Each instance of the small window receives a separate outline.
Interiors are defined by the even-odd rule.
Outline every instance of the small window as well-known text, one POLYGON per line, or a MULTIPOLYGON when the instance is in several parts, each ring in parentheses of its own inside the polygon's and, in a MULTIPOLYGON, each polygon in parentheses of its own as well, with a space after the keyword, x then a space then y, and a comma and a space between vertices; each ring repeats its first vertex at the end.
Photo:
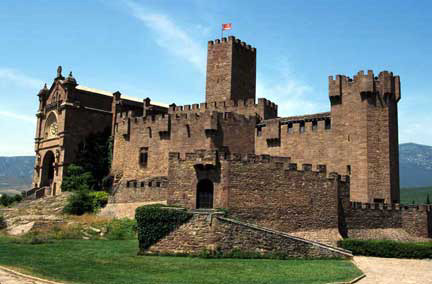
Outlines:
POLYGON ((288 123, 288 133, 293 133, 293 124, 292 123, 288 123))
POLYGON ((133 184, 134 188, 138 187, 137 186, 137 181, 134 181, 133 184))
POLYGON ((305 131, 305 122, 303 121, 301 122, 300 123, 300 127, 299 131, 300 133, 304 133, 305 131))
POLYGON ((186 125, 186 133, 188 138, 192 137, 191 136, 190 125, 186 125))
POLYGON ((129 188, 130 186, 130 181, 127 181, 126 183, 126 187, 129 188))
POLYGON ((326 119, 325 122, 325 129, 327 130, 331 129, 331 120, 330 119, 326 119))
POLYGON ((151 127, 148 127, 147 129, 148 133, 148 137, 151 138, 152 138, 152 131, 151 127))
POLYGON ((257 128, 257 135, 258 137, 262 136, 262 128, 263 127, 259 126, 257 128))
POLYGON ((346 168, 347 175, 351 175, 351 165, 347 165, 347 170, 346 168))
POLYGON ((147 167, 148 163, 148 147, 144 147, 140 149, 139 159, 139 163, 141 167, 147 167))
POLYGON ((145 183, 143 182, 141 182, 140 185, 140 187, 145 187, 145 183))
POLYGON ((161 183, 160 182, 156 182, 156 187, 160 187, 161 185, 161 183))
POLYGON ((314 121, 312 121, 312 131, 316 131, 318 127, 318 124, 316 120, 314 121))
POLYGON ((384 203, 384 199, 380 199, 376 198, 374 199, 374 203, 384 203))

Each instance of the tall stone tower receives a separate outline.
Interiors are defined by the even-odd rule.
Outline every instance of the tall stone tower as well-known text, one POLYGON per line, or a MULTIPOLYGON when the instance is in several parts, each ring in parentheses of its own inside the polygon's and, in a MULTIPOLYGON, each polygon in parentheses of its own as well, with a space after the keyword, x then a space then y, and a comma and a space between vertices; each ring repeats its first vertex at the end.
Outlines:
POLYGON ((208 46, 207 71, 206 80, 206 103, 213 102, 231 100, 255 99, 256 95, 256 49, 234 37, 234 35, 221 40, 209 41, 208 46))
MULTIPOLYGON (((381 72, 376 78, 371 70, 366 74, 361 70, 353 79, 338 74, 335 79, 330 75, 329 82, 329 93, 331 104, 332 128, 339 144, 339 150, 334 155, 335 159, 341 158, 349 165, 347 170, 352 175, 351 200, 365 202, 399 202, 399 165, 397 104, 400 99, 400 78, 387 71, 381 72)), ((337 170, 343 173, 343 168, 337 170)))

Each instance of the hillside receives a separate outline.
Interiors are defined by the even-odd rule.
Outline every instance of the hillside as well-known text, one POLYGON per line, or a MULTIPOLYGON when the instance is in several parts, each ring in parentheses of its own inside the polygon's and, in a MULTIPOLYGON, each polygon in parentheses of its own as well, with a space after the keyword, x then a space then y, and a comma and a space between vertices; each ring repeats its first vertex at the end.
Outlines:
MULTIPOLYGON (((400 152, 400 177, 401 187, 405 188, 418 187, 426 187, 432 185, 432 146, 421 145, 413 143, 406 143, 399 146, 400 152)), ((18 157, 0 157, 0 191, 4 191, 4 189, 27 189, 30 187, 34 163, 34 156, 20 156, 18 157)))
POLYGON ((432 146, 423 145, 411 143, 406 143, 404 144, 400 144, 399 148, 400 154, 400 179, 401 187, 424 187, 432 185, 432 146))
POLYGON ((26 188, 30 187, 34 164, 34 156, 18 156, 16 157, 0 157, 0 189, 17 189, 26 188))

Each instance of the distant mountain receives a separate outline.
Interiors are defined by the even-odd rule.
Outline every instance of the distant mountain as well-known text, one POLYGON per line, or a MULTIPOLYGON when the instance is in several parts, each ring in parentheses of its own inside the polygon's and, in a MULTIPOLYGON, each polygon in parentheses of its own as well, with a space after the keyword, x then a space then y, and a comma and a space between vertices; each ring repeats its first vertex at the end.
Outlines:
POLYGON ((34 156, 18 156, 16 157, 0 157, 0 189, 12 189, 29 188, 31 184, 32 177, 34 164, 34 156))
POLYGON ((400 168, 400 181, 401 187, 409 187, 432 186, 432 146, 423 145, 412 143, 399 144, 400 168))
MULTIPOLYGON (((421 145, 412 143, 399 144, 400 162, 400 177, 401 187, 409 187, 432 186, 432 146, 421 145)), ((34 156, 19 156, 17 157, 0 157, 0 190, 9 189, 27 189, 31 187, 31 182, 34 164, 34 156)))

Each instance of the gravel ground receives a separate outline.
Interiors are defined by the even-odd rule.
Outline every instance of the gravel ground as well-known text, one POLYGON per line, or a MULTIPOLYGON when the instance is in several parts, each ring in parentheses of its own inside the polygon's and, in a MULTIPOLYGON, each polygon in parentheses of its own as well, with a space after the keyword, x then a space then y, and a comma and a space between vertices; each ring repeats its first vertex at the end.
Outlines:
POLYGON ((366 277, 359 281, 358 284, 409 284, 413 283, 418 284, 432 284, 432 260, 403 259, 383 258, 371 257, 355 256, 354 259, 355 264, 366 274, 366 277))

